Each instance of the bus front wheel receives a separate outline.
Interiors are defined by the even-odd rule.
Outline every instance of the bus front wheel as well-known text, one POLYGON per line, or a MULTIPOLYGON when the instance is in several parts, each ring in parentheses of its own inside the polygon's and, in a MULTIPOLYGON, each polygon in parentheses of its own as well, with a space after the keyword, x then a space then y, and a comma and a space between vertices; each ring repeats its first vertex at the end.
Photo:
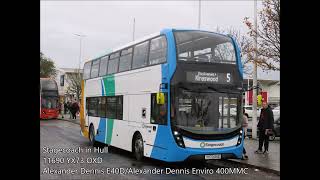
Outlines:
POLYGON ((102 148, 102 147, 99 142, 98 143, 95 139, 95 136, 94 131, 95 133, 94 126, 92 125, 90 125, 89 132, 89 138, 90 144, 94 147, 98 147, 102 148))
POLYGON ((99 142, 95 140, 95 136, 94 131, 95 133, 94 126, 92 125, 90 125, 89 132, 89 139, 91 146, 102 149, 105 147, 105 144, 99 142))
POLYGON ((143 139, 142 138, 141 134, 137 134, 135 138, 134 145, 134 152, 135 158, 139 161, 141 161, 144 155, 143 139))

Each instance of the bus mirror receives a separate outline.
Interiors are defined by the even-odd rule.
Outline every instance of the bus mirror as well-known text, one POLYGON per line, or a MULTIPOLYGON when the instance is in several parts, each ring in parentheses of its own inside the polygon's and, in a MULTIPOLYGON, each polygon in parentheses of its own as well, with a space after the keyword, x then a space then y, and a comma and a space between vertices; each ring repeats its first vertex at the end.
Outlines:
POLYGON ((156 94, 157 104, 159 105, 163 105, 165 101, 164 94, 165 93, 160 93, 162 92, 156 94))

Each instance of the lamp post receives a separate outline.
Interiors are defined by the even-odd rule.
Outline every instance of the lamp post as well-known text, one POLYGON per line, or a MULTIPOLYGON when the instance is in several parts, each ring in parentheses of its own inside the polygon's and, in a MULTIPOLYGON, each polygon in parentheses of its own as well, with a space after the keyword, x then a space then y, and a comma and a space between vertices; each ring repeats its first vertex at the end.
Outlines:
POLYGON ((257 137, 257 90, 254 88, 257 88, 257 51, 257 0, 254 0, 254 26, 255 30, 254 45, 255 50, 254 55, 254 62, 253 79, 253 99, 252 103, 253 103, 252 126, 252 138, 256 139, 257 137))
POLYGON ((74 35, 79 37, 80 43, 79 57, 78 72, 78 77, 80 81, 81 74, 80 76, 80 68, 81 62, 82 48, 82 38, 85 37, 86 37, 86 35, 76 34, 74 34, 74 35))
POLYGON ((132 41, 136 40, 135 39, 135 17, 133 20, 133 35, 132 36, 133 40, 132 41))
POLYGON ((87 36, 83 35, 77 34, 74 34, 74 35, 79 37, 80 43, 79 59, 78 72, 79 78, 80 76, 80 69, 81 61, 81 57, 82 53, 81 55, 82 51, 82 38, 87 36))
POLYGON ((198 17, 198 29, 200 29, 201 21, 201 0, 199 0, 199 4, 198 17))

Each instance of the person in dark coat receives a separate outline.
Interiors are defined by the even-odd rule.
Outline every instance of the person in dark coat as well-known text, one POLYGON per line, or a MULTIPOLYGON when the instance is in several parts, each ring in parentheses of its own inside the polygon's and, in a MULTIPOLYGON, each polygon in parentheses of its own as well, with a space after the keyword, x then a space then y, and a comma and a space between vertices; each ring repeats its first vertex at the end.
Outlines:
POLYGON ((68 105, 66 101, 64 104, 64 114, 67 114, 68 110, 68 105))
POLYGON ((259 131, 259 147, 256 153, 262 153, 262 148, 264 144, 264 150, 263 154, 268 153, 269 137, 269 136, 273 129, 274 120, 273 113, 271 109, 266 101, 263 101, 262 105, 263 107, 261 110, 259 121, 257 126, 259 131))
POLYGON ((77 102, 75 101, 74 101, 71 106, 71 109, 70 110, 72 115, 72 119, 76 119, 76 115, 79 110, 79 106, 77 102))

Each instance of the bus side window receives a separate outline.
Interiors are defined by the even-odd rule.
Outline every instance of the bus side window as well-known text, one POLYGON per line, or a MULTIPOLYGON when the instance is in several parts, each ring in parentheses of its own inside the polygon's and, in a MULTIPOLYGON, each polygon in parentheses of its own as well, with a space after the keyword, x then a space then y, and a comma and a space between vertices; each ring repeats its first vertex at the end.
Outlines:
POLYGON ((86 63, 85 64, 84 66, 83 79, 85 79, 85 80, 90 78, 91 67, 92 61, 90 61, 86 63))
POLYGON ((110 96, 106 97, 106 117, 110 119, 114 119, 121 120, 123 119, 123 96, 110 96))
POLYGON ((135 69, 147 66, 147 61, 148 51, 149 41, 147 41, 140 44, 136 45, 135 44, 133 56, 132 69, 135 69))
POLYGON ((106 97, 99 97, 99 101, 98 112, 98 116, 101 117, 105 118, 106 116, 106 97))
POLYGON ((86 112, 88 115, 89 107, 89 98, 86 98, 86 112))
POLYGON ((87 104, 89 104, 88 107, 89 110, 88 113, 89 116, 97 117, 98 115, 98 101, 99 101, 98 97, 90 97, 92 98, 88 98, 89 103, 87 104))
POLYGON ((117 100, 116 111, 116 119, 122 120, 123 118, 123 96, 117 96, 117 100))
POLYGON ((152 93, 151 96, 151 116, 150 120, 152 124, 159 124, 166 125, 167 123, 167 93, 163 93, 165 94, 165 103, 163 105, 157 104, 156 97, 156 93, 152 93))
POLYGON ((167 44, 165 36, 161 36, 151 40, 150 49, 149 61, 149 65, 159 64, 162 63, 166 62, 166 56, 167 44))

